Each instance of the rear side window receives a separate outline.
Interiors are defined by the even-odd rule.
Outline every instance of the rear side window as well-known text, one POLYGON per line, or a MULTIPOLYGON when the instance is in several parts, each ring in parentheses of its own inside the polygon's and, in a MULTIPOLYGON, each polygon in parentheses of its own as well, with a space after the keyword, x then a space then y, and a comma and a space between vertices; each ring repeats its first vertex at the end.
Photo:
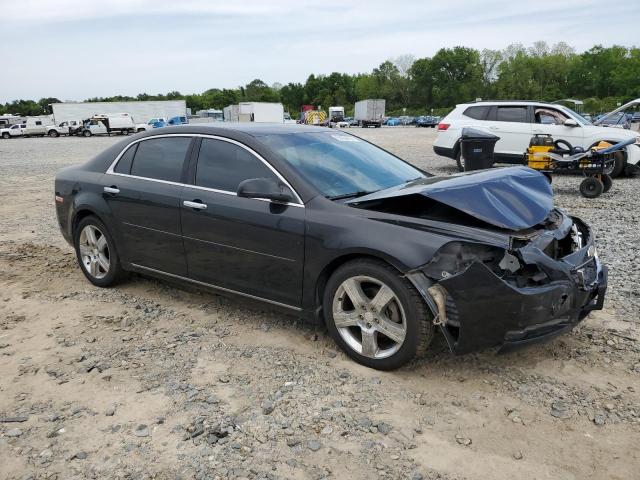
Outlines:
POLYGON ((125 152, 121 157, 114 169, 115 173, 130 174, 131 170, 131 167, 133 160, 138 144, 136 143, 128 148, 125 152))
POLYGON ((511 122, 527 123, 527 112, 528 108, 524 106, 503 107, 497 107, 496 121, 511 122))
POLYGON ((479 120, 483 120, 486 118, 491 107, 489 106, 473 106, 466 109, 463 114, 468 117, 479 120))
POLYGON ((182 171, 185 157, 191 141, 191 137, 167 137, 165 138, 151 139, 140 142, 136 150, 131 170, 131 175, 154 179, 176 182, 181 182, 182 171))
POLYGON ((276 178, 273 172, 259 159, 243 148, 225 141, 210 139, 203 139, 199 154, 196 172, 195 185, 204 187, 236 193, 239 184, 244 180, 256 178, 276 178))

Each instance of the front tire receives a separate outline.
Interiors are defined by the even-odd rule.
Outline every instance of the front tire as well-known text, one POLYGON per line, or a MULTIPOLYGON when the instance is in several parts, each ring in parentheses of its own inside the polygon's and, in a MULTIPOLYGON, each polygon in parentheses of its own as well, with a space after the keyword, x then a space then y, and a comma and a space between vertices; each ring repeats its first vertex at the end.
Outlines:
POLYGON ((10 134, 8 132, 4 132, 2 135, 3 140, 4 139, 8 139, 10 138, 10 134))
POLYGON ((48 136, 52 138, 54 138, 59 137, 59 133, 55 130, 52 130, 48 132, 48 136))
POLYGON ((89 216, 82 219, 75 230, 74 239, 77 260, 85 277, 93 284, 100 287, 107 287, 115 284, 122 280, 126 275, 121 266, 114 241, 105 225, 96 216, 89 216))
POLYGON ((87 137, 91 137, 92 134, 90 130, 86 130, 82 132, 83 136, 89 138, 87 137))
POLYGON ((434 329, 429 312, 422 298, 409 281, 401 276, 393 267, 380 261, 363 259, 349 262, 338 268, 330 278, 324 291, 323 306, 325 321, 330 334, 347 355, 360 364, 379 370, 392 370, 402 366, 425 352, 434 335, 434 329))
POLYGON ((625 169, 626 164, 626 160, 624 152, 618 151, 613 154, 615 159, 614 162, 614 166, 610 174, 611 178, 615 178, 622 175, 625 169))

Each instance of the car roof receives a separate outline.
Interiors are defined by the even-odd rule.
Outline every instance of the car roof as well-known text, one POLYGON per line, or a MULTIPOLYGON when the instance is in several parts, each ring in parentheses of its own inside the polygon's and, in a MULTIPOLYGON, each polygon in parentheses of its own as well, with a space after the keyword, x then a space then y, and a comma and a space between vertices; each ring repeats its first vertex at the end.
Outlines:
POLYGON ((223 134, 230 131, 235 132, 240 132, 252 136, 257 137, 265 135, 299 133, 335 132, 334 130, 324 127, 303 125, 290 123, 286 124, 274 123, 229 122, 219 122, 212 124, 191 124, 157 129, 147 132, 152 134, 159 135, 172 133, 195 134, 223 134))
POLYGON ((484 101, 470 102, 457 105, 462 106, 487 105, 489 106, 494 105, 501 105, 505 104, 512 105, 537 105, 553 107, 565 107, 561 104, 557 104, 542 101, 528 100, 482 100, 484 101))

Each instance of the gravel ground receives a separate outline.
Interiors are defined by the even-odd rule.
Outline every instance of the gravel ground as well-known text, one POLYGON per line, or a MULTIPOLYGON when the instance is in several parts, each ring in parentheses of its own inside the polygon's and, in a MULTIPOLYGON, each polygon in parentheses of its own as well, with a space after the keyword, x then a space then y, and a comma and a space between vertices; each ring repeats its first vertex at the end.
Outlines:
MULTIPOLYGON (((637 443, 640 427, 640 335, 638 331, 640 257, 637 250, 640 201, 637 191, 640 179, 616 180, 610 193, 591 201, 578 194, 579 178, 568 176, 553 179, 557 204, 590 223, 597 233, 599 254, 610 267, 610 287, 604 311, 594 313, 575 331, 548 343, 503 356, 492 350, 459 357, 451 357, 442 341, 436 341, 427 356, 398 371, 383 374, 357 365, 339 352, 324 330, 239 298, 230 299, 137 276, 115 289, 97 289, 87 282, 76 265, 74 255, 57 230, 53 202, 53 178, 58 168, 81 162, 114 142, 118 138, 38 138, 0 141, 0 468, 2 479, 227 479, 409 478, 414 479, 529 479, 636 478, 640 463, 637 443)), ((432 154, 433 130, 410 128, 350 130, 436 174, 454 173, 454 162, 432 154)))

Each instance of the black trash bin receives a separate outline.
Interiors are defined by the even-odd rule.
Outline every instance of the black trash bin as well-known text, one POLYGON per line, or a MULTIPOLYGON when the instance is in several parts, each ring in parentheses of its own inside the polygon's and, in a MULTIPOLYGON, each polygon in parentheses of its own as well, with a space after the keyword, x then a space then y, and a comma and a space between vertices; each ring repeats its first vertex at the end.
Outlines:
POLYGON ((491 168, 494 162, 493 157, 495 144, 500 138, 492 134, 473 128, 463 128, 461 138, 461 154, 464 161, 464 170, 467 171, 491 168))

